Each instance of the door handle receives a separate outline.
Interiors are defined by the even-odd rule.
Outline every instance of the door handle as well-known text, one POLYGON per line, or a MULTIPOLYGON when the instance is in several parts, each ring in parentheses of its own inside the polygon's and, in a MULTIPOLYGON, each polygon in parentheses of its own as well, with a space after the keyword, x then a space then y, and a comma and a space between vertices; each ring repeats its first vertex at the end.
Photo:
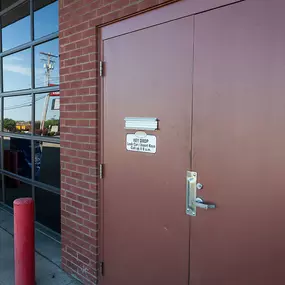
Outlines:
POLYGON ((203 199, 199 197, 197 197, 195 203, 197 208, 198 207, 206 210, 211 209, 215 209, 216 207, 216 205, 214 204, 210 204, 204 203, 203 199))
POLYGON ((197 183, 197 172, 187 171, 186 180, 186 214, 192 216, 196 216, 196 209, 199 208, 207 210, 210 209, 215 209, 217 205, 213 204, 210 204, 204 203, 203 199, 199 197, 197 197, 197 189, 202 189, 202 184, 197 183))

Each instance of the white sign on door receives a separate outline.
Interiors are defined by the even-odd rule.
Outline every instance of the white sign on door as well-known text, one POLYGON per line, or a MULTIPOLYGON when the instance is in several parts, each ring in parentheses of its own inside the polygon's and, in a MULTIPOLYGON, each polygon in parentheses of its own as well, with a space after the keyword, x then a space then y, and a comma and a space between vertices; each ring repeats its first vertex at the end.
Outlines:
POLYGON ((138 135, 134 134, 127 134, 126 139, 126 149, 130 151, 140 152, 149 153, 156 153, 156 136, 153 135, 149 135, 145 134, 145 136, 138 135))

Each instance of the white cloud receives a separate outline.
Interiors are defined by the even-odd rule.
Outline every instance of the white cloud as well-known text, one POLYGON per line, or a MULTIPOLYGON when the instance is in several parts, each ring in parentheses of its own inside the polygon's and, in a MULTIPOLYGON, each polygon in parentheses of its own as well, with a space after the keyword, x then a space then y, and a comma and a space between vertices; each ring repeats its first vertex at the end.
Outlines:
POLYGON ((4 71, 8 71, 18 73, 25 76, 30 76, 31 74, 31 70, 30 68, 17 65, 13 64, 4 64, 3 67, 4 71))
POLYGON ((6 60, 15 61, 23 61, 24 59, 24 58, 19 56, 13 55, 8 57, 7 56, 6 60))

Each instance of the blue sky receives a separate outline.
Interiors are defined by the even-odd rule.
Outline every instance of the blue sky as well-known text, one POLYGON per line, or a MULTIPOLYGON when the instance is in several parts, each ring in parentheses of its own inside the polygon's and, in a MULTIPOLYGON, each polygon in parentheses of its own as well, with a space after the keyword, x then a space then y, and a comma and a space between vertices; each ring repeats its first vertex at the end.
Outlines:
MULTIPOLYGON (((3 75, 4 91, 18 90, 31 88, 31 50, 28 49, 3 58, 3 75)), ((39 10, 34 13, 35 37, 36 39, 54 32, 58 31, 58 1, 57 1, 39 10)), ((2 29, 3 45, 3 51, 7 50, 30 41, 30 15, 2 29)), ((31 121, 31 105, 30 107, 31 96, 18 96, 5 99, 4 110, 4 117, 16 120, 31 121)), ((41 55, 40 52, 50 53, 59 56, 59 48, 58 39, 39 45, 35 47, 35 81, 36 87, 46 86, 47 82, 44 65, 45 56, 41 55)), ((45 94, 38 94, 36 97, 36 120, 40 120, 42 115, 42 111, 45 99, 45 94)), ((54 68, 51 74, 50 83, 59 84, 59 59, 55 58, 54 68)), ((59 111, 51 111, 52 97, 49 104, 47 119, 59 117, 59 111)))

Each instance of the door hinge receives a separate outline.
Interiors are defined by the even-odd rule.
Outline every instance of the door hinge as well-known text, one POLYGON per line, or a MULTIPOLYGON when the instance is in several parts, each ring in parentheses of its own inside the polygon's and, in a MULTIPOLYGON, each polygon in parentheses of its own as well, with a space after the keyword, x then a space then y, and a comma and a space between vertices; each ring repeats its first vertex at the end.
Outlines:
POLYGON ((100 272, 101 276, 104 276, 104 262, 100 262, 100 272))
POLYGON ((102 164, 100 164, 99 169, 99 178, 102 179, 103 179, 104 175, 104 165, 102 164))
POLYGON ((100 61, 99 66, 99 71, 100 77, 103 77, 104 75, 104 62, 102 61, 100 61))

